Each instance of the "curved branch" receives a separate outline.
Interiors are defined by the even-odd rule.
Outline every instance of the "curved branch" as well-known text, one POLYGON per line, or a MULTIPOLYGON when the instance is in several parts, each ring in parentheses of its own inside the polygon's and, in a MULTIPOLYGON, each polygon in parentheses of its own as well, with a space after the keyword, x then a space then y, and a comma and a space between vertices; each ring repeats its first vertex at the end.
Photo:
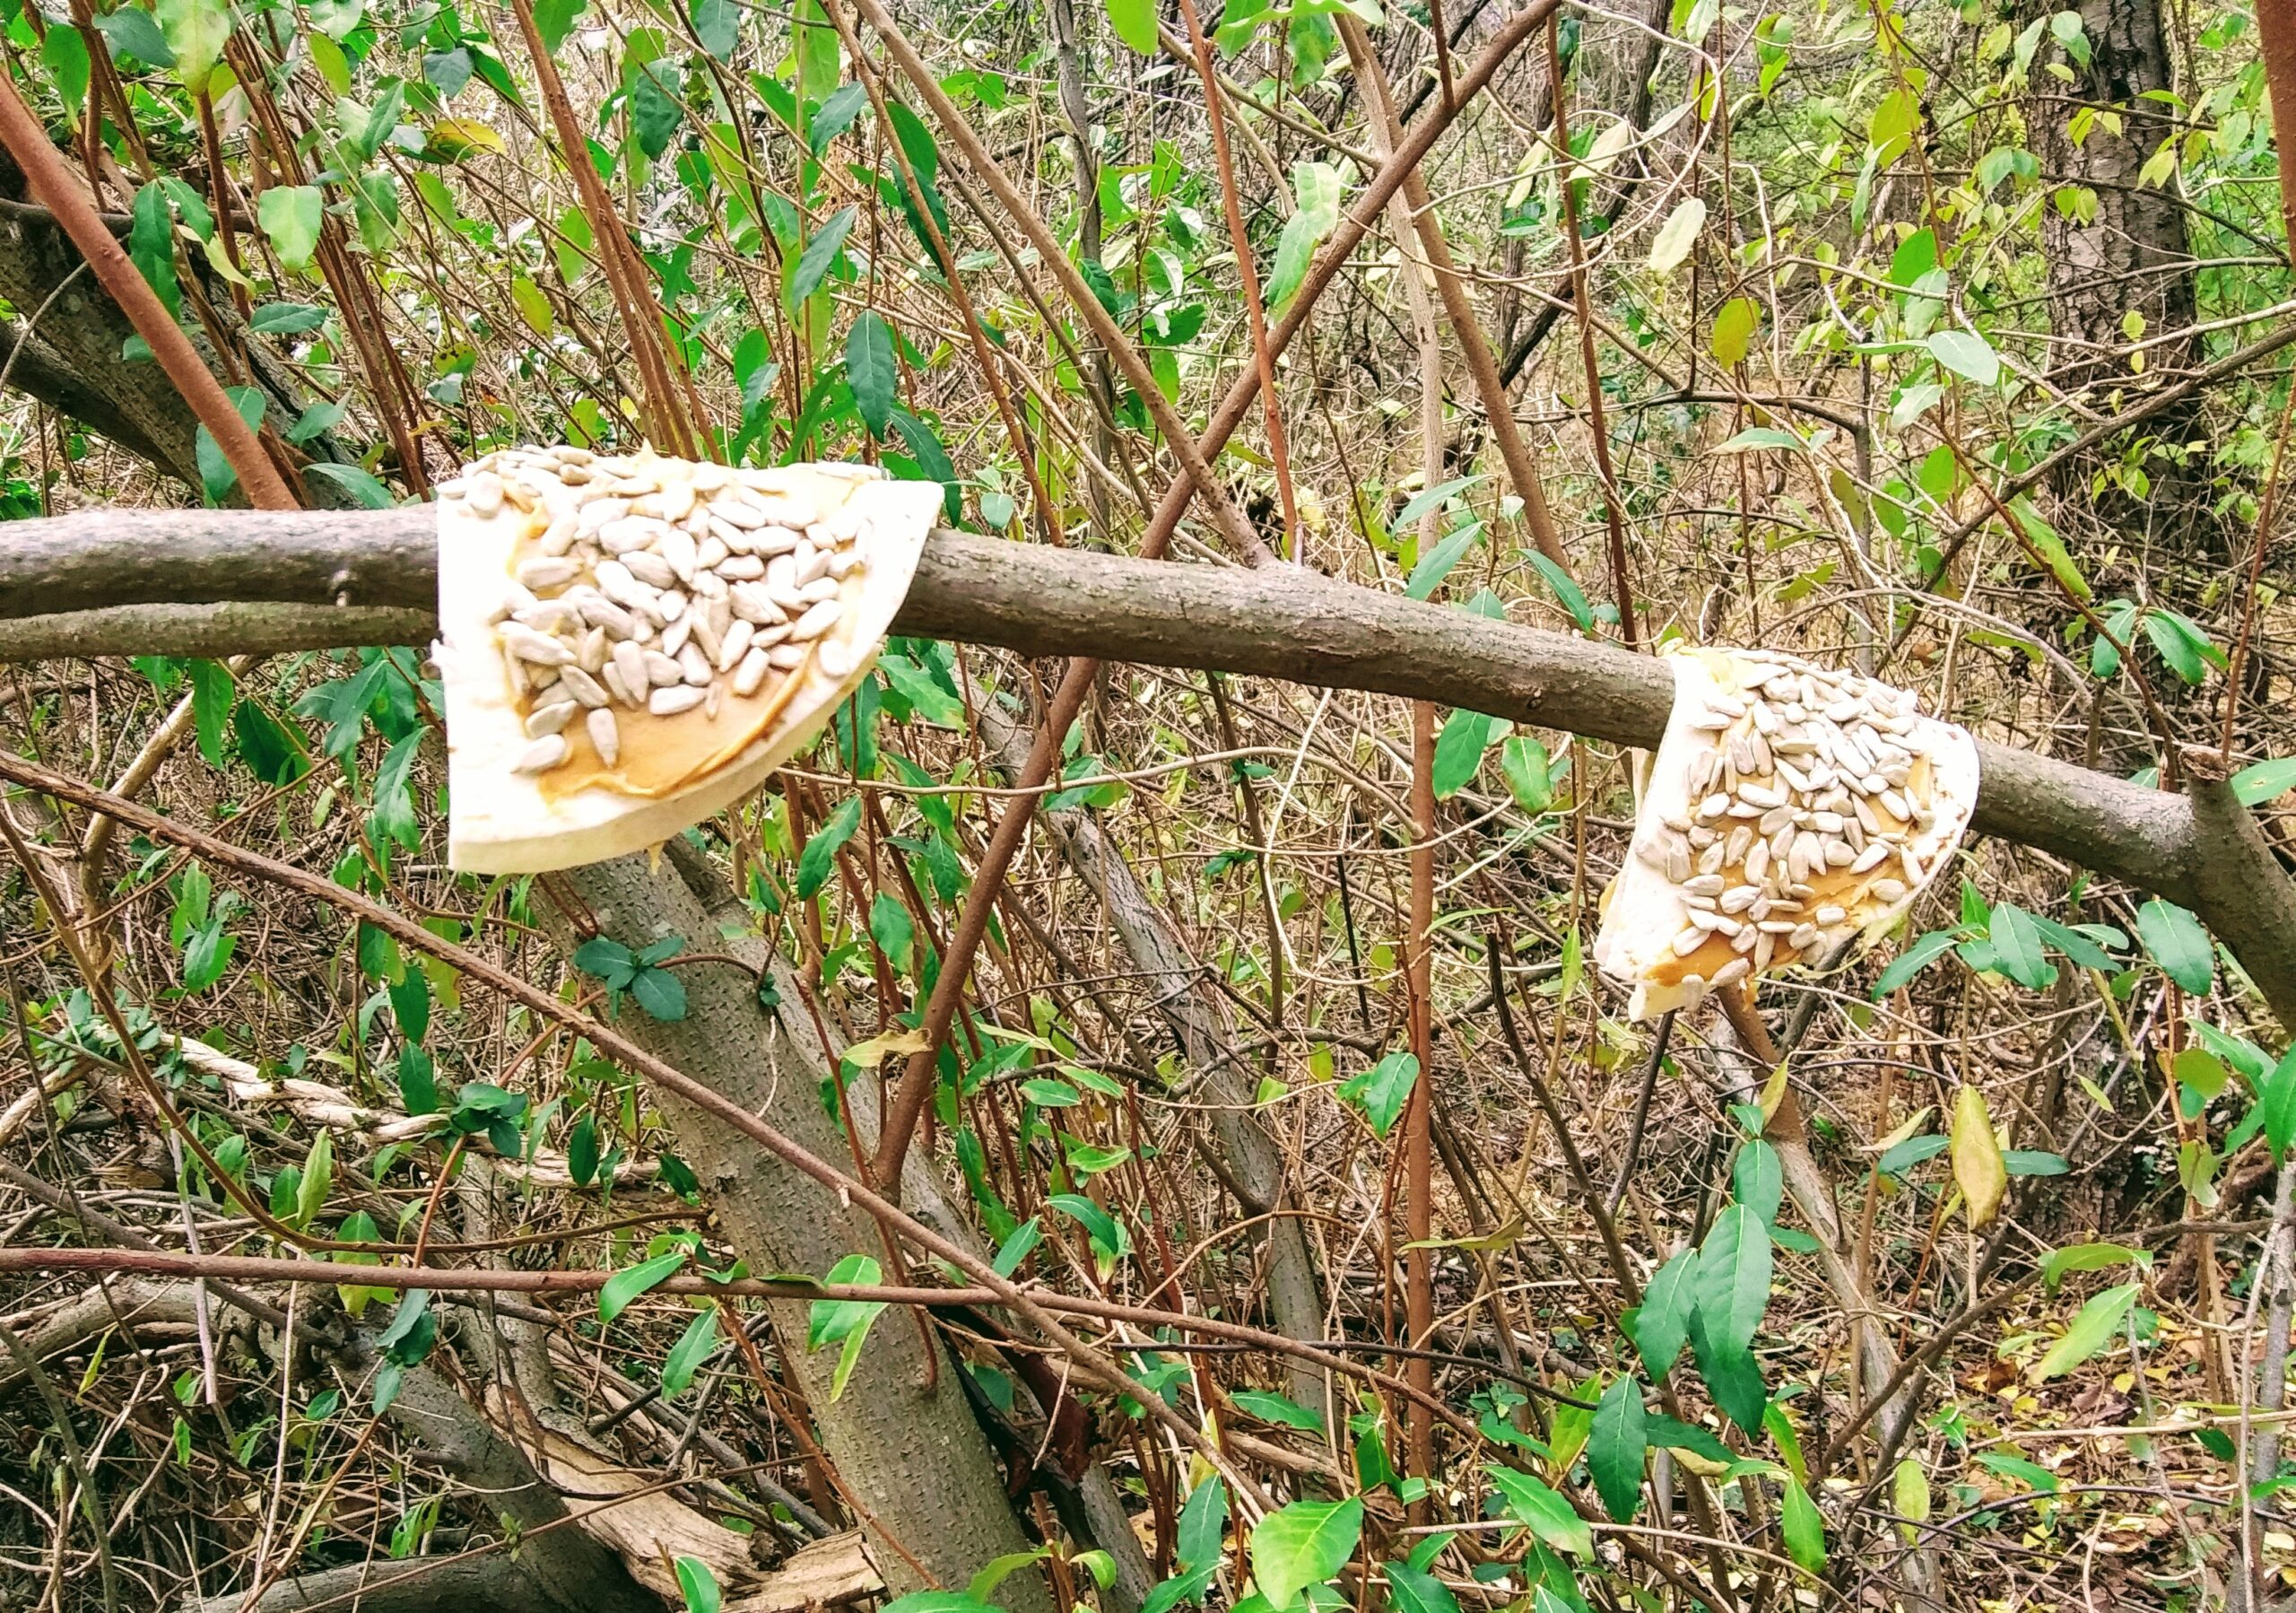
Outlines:
MULTIPOLYGON (((1436 702, 1636 747, 1657 744, 1671 705, 1671 679, 1661 663, 1600 642, 1407 600, 1290 567, 1257 571, 1143 561, 936 531, 927 544, 896 627, 900 632, 988 644, 1038 657, 1075 656, 1268 676, 1436 702)), ((434 620, 436 516, 425 506, 370 513, 106 512, 0 526, 0 661, 52 656, 322 648, 374 642, 379 626, 401 641, 422 640, 434 620)), ((2283 1024, 2296 1024, 2296 972, 2274 967, 2270 957, 2296 957, 2289 903, 2258 897, 2258 864, 2226 865, 2223 833, 2202 833, 2190 800, 2024 750, 1979 740, 1981 783, 1973 827, 2070 860, 2196 910, 2239 954, 2283 1024)))

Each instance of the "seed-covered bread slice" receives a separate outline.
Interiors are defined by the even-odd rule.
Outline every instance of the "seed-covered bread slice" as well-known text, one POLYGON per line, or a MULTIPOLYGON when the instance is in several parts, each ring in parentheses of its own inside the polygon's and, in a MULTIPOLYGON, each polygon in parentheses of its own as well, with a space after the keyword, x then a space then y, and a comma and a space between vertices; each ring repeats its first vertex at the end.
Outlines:
POLYGON ((804 747, 867 673, 905 594, 943 493, 936 483, 891 483, 871 467, 821 463, 757 471, 642 455, 608 458, 578 448, 532 448, 490 454, 439 489, 439 648, 448 737, 451 867, 478 873, 527 873, 578 866, 654 846, 753 791, 776 767, 804 747))
POLYGON ((1649 766, 1629 859, 1605 894, 1594 959, 1608 976, 1634 989, 1629 1014, 1638 1020, 1697 1003, 1709 991, 1795 964, 1816 964, 1888 929, 1947 861, 1969 824, 1978 792, 1977 748, 1965 729, 1919 714, 1913 693, 1769 652, 1706 649, 1670 655, 1676 687, 1667 730, 1649 766))

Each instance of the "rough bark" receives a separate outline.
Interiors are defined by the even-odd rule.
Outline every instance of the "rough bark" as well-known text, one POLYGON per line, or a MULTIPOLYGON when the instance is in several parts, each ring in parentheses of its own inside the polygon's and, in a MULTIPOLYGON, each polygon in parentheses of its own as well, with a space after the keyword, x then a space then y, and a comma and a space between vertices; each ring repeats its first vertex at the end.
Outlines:
MULTIPOLYGON (((955 1362, 902 1313, 880 1317, 844 1394, 831 1396, 834 1353, 806 1350, 807 1304, 785 1300, 769 1307, 786 1371, 811 1408, 819 1441, 870 1533, 874 1556, 896 1591, 962 1585, 996 1556, 1031 1549, 1005 1498, 1004 1478, 963 1394, 955 1362)), ((756 938, 720 938, 720 925, 748 919, 709 866, 682 845, 660 868, 636 856, 550 877, 535 905, 554 941, 569 952, 591 932, 607 935, 636 949, 669 934, 742 958, 743 965, 707 963, 682 972, 690 1007, 684 1019, 665 1023, 627 1009, 625 1030, 649 1051, 774 1124, 821 1159, 850 1159, 854 1148, 827 1117, 820 1098, 828 1068, 796 981, 770 947, 756 938), (773 984, 779 1007, 761 1002, 761 981, 773 984)), ((824 1275, 847 1254, 884 1254, 878 1229, 858 1210, 825 1211, 818 1186, 692 1105, 666 1092, 657 1096, 727 1238, 755 1270, 824 1275)), ((1052 1613, 1044 1578, 1026 1569, 1004 1580, 996 1599, 1013 1613, 1052 1613)), ((929 1216, 927 1197, 906 1199, 929 1216)))
MULTIPOLYGON (((47 211, 27 202, 24 179, 13 161, 0 153, 0 293, 17 313, 12 338, 37 314, 37 326, 8 377, 11 386, 39 399, 196 490, 201 484, 195 454, 198 418, 158 364, 124 360, 122 350, 137 331, 125 312, 84 270, 86 260, 47 211)), ((242 326, 227 295, 210 298, 229 339, 248 353, 255 380, 266 394, 266 423, 283 431, 295 421, 307 401, 288 369, 242 326)), ((356 504, 351 493, 326 476, 305 477, 309 501, 320 508, 344 509, 356 504)), ((341 461, 350 458, 325 435, 302 447, 312 457, 341 461)), ((186 331, 203 359, 221 374, 213 348, 195 322, 186 331)))
POLYGON ((554 1601, 517 1562, 500 1551, 484 1555, 440 1559, 422 1557, 352 1565, 332 1570, 283 1579, 250 1606, 239 1591, 181 1603, 181 1613, 300 1613, 356 1609, 361 1613, 565 1613, 565 1605, 554 1601))
MULTIPOLYGON (((1672 702, 1671 678, 1664 664, 1608 644, 1417 603, 1289 567, 1248 570, 1161 563, 940 532, 929 540, 894 630, 1054 657, 1086 654, 1118 661, 1218 670, 1423 699, 1634 747, 1657 744, 1672 702)), ((207 632, 208 604, 263 605, 278 618, 272 642, 316 647, 365 641, 345 632, 360 608, 428 612, 435 589, 435 519, 425 507, 326 517, 190 511, 133 517, 112 513, 0 526, 0 661, 69 653, 147 654, 207 632), (144 607, 123 629, 104 613, 117 605, 144 607), (150 606, 190 606, 154 620, 150 606)), ((2296 1024, 2296 966, 2277 970, 2268 960, 2296 958, 2296 932, 2252 864, 2228 880, 2204 868, 2222 839, 2199 833, 2192 801, 2048 756, 1979 739, 1980 787, 1972 828, 2042 850, 2196 910, 2242 958, 2283 1023, 2296 1024)))
MULTIPOLYGON (((2143 166, 2177 126, 2171 107, 2144 95, 2173 87, 2170 58, 2158 0, 2080 0, 2076 5, 2091 55, 2085 66, 2052 42, 2044 42, 2026 101, 2027 120, 2042 170, 2053 181, 2092 187, 2095 199, 2094 217, 2081 222, 2053 204, 2042 211, 2052 328, 2071 344, 2056 366, 2058 382, 2074 388, 2128 376, 2126 363, 2102 355, 2126 341, 2122 321, 2131 310, 2143 317, 2148 336, 2184 329, 2195 321, 2195 280, 2183 211, 2170 194, 2138 183, 2143 166), (2069 82, 2040 66, 2052 58, 2074 73, 2069 82), (2073 138, 2075 119, 2085 126, 2079 141, 2073 138)), ((2151 349, 2149 368, 2184 363, 2194 351, 2190 342, 2151 349)), ((2023 7, 2026 17, 2039 17, 2062 7, 2023 7)))

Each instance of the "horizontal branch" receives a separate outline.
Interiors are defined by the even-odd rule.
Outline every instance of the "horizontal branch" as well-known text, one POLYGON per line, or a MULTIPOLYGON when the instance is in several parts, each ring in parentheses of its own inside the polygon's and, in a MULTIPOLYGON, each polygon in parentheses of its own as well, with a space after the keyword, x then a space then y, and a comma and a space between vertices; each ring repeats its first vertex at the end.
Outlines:
MULTIPOLYGON (((1657 743, 1671 703, 1671 681, 1660 663, 1605 643, 1413 601, 1287 566, 1249 570, 1149 562, 936 531, 926 545, 896 630, 1049 657, 1074 656, 1260 676, 1425 700, 1636 747, 1657 743)), ((203 654, 422 641, 435 624, 436 522, 429 506, 372 512, 260 514, 243 511, 104 512, 0 525, 0 660, 108 654, 203 654)), ((2274 903, 2238 901, 2239 886, 2285 880, 2276 867, 2248 866, 2230 881, 2202 865, 2224 840, 2198 833, 2189 799, 2019 749, 1979 740, 1981 789, 1972 824, 1979 832, 2022 843, 2198 910, 2242 958, 2284 1023, 2296 1024, 2296 937, 2278 935, 2274 903)))

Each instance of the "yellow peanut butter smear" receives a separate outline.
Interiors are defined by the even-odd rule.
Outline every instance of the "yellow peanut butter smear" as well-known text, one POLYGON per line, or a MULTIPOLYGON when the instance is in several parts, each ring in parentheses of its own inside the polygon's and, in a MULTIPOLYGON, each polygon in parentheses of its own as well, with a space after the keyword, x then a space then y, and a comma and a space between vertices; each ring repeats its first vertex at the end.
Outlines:
POLYGON ((1629 859, 1604 894, 1594 960, 1605 975, 1633 989, 1630 1016, 1639 1020, 1699 1003, 1706 993, 1788 967, 1828 963, 1886 931, 1951 859, 1974 810, 1979 780, 1976 745, 1965 729, 1921 714, 1913 693, 1769 651, 1682 648, 1668 656, 1675 691, 1665 737, 1650 760, 1629 859))
POLYGON ((742 798, 807 744, 867 674, 908 589, 943 493, 936 483, 891 483, 872 467, 831 463, 741 469, 651 455, 607 456, 570 446, 491 453, 439 488, 439 666, 445 694, 449 757, 449 865, 474 873, 526 873, 578 866, 651 847, 742 798))

